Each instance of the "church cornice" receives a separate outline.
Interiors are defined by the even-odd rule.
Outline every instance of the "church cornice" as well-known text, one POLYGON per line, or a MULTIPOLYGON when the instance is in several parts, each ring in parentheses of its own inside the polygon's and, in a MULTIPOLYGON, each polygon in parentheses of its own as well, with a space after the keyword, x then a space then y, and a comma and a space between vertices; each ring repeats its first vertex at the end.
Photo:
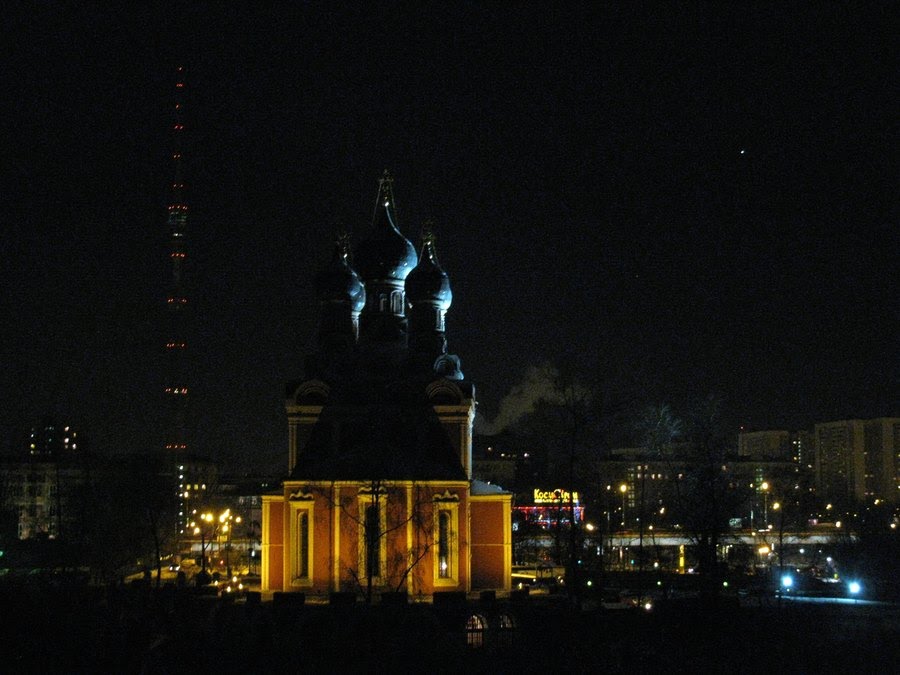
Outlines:
POLYGON ((325 404, 330 396, 331 390, 328 384, 318 379, 312 379, 299 383, 288 398, 288 405, 295 405, 299 407, 314 406, 320 406, 325 404))

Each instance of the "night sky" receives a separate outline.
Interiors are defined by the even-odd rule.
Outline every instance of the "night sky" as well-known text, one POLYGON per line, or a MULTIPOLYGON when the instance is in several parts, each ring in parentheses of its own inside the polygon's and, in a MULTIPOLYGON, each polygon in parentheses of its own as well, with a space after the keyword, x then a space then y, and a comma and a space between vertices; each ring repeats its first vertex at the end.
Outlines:
POLYGON ((455 299, 448 315, 448 342, 477 388, 480 413, 490 420, 529 367, 551 361, 628 373, 646 402, 668 402, 681 412, 709 391, 721 394, 734 429, 804 428, 819 420, 900 415, 897 256, 897 13, 890 3, 818 3, 787 11, 775 3, 714 3, 685 11, 674 4, 597 9, 598 3, 366 3, 358 10, 295 2, 247 14, 203 2, 165 12, 87 3, 18 3, 4 11, 4 140, 2 304, 2 423, 11 430, 51 414, 76 424, 97 451, 147 451, 161 447, 162 330, 169 271, 165 214, 175 66, 186 65, 188 220, 194 448, 244 470, 287 466, 283 383, 302 374, 303 355, 314 346, 316 315, 310 279, 329 258, 332 239, 343 226, 359 241, 368 231, 379 175, 392 171, 402 232, 416 244, 423 221, 433 219, 440 260, 451 279, 455 299))

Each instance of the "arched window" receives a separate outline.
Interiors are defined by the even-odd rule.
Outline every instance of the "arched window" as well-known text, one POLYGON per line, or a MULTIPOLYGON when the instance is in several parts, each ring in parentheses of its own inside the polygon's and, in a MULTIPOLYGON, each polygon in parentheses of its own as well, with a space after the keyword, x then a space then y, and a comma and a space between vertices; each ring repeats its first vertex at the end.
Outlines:
POLYGON ((298 535, 297 539, 298 553, 297 578, 306 580, 309 576, 309 514, 308 510, 303 510, 298 515, 298 535))
POLYGON ((313 582, 313 514, 314 502, 309 495, 299 493, 292 495, 291 508, 291 539, 294 544, 290 547, 291 585, 305 587, 311 586, 313 582))
POLYGON ((515 619, 512 615, 505 613, 501 613, 497 619, 497 639, 500 644, 509 645, 513 642, 513 636, 517 626, 515 619))
POLYGON ((380 524, 379 509, 377 504, 369 504, 365 510, 365 534, 366 574, 375 577, 380 577, 380 547, 381 529, 380 524))
POLYGON ((452 578, 450 555, 452 527, 451 514, 449 510, 440 510, 438 518, 438 574, 439 578, 452 578))
POLYGON ((363 493, 359 495, 358 546, 358 575, 361 580, 371 578, 374 585, 382 585, 386 567, 386 503, 387 495, 377 490, 370 493, 363 493))
POLYGON ((399 315, 403 315, 403 293, 400 291, 393 291, 391 294, 391 309, 394 314, 399 315))
POLYGON ((487 625, 484 617, 478 614, 474 614, 469 616, 466 622, 466 643, 468 647, 476 648, 480 648, 484 646, 484 635, 487 625))
POLYGON ((459 505, 458 496, 447 491, 443 494, 435 496, 434 505, 433 539, 434 543, 434 587, 451 588, 456 587, 459 582, 459 505))

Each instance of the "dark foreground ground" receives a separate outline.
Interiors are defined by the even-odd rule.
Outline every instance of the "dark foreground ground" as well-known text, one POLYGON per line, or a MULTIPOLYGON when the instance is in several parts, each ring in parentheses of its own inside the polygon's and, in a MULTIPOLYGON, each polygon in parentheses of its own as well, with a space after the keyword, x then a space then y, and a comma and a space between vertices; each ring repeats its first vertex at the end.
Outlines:
POLYGON ((646 612, 639 610, 574 611, 565 601, 533 597, 509 601, 444 603, 440 606, 387 603, 366 607, 230 601, 196 595, 191 589, 131 587, 115 589, 42 587, 25 585, 0 585, 0 661, 4 673, 277 673, 315 670, 329 672, 474 672, 571 673, 594 672, 650 673, 841 673, 894 673, 900 660, 900 610, 896 606, 791 604, 750 608, 727 605, 671 604, 646 612), (476 614, 486 627, 483 632, 466 630, 467 619, 476 614))

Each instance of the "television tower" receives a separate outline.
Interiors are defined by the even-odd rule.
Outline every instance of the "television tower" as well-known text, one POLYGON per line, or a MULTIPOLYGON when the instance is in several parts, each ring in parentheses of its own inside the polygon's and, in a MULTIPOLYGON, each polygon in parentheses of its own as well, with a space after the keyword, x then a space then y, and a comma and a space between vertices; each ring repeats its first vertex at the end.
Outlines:
POLYGON ((176 74, 173 123, 171 128, 173 177, 169 192, 170 197, 167 209, 167 223, 169 235, 169 253, 172 273, 169 291, 167 295, 166 376, 164 392, 167 418, 165 436, 165 449, 174 466, 176 505, 177 509, 176 532, 183 535, 186 520, 188 519, 185 474, 188 446, 186 423, 188 396, 186 357, 187 344, 185 332, 185 317, 188 302, 185 285, 187 205, 185 200, 183 172, 184 94, 184 67, 179 65, 176 74))

